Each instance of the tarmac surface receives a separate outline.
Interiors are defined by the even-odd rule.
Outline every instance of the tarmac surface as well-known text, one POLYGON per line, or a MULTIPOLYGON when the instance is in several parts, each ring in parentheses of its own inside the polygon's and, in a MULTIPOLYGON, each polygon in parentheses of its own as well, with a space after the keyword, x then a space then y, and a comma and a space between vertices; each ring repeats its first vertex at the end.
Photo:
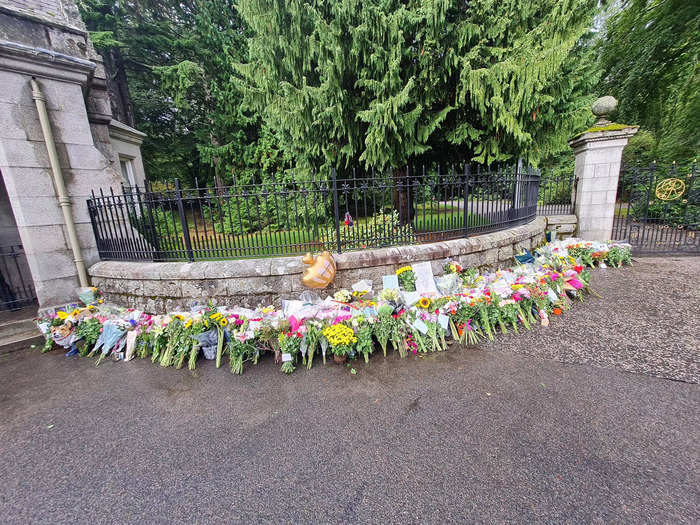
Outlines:
POLYGON ((525 334, 501 336, 495 343, 423 357, 373 356, 368 365, 357 363, 355 376, 345 367, 330 363, 284 376, 270 358, 237 377, 206 362, 194 372, 162 368, 147 361, 94 365, 93 361, 27 350, 0 357, 0 520, 4 523, 182 523, 243 522, 406 523, 466 522, 493 523, 699 523, 700 516, 698 348, 700 258, 640 259, 632 269, 595 271, 594 287, 605 299, 590 298, 545 327, 525 334))

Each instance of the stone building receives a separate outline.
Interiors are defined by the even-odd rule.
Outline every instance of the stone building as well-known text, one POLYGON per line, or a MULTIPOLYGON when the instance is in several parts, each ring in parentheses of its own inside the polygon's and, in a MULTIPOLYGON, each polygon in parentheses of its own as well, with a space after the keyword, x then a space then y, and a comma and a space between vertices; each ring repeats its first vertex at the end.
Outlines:
POLYGON ((99 260, 86 202, 91 190, 144 182, 144 172, 140 151, 144 134, 113 118, 113 114, 123 115, 122 111, 113 111, 107 87, 109 83, 102 60, 92 46, 74 0, 0 0, 0 310, 36 299, 40 308, 49 308, 74 299, 76 289, 81 283, 81 267, 87 267, 99 260), (61 199, 62 185, 67 196, 61 199))

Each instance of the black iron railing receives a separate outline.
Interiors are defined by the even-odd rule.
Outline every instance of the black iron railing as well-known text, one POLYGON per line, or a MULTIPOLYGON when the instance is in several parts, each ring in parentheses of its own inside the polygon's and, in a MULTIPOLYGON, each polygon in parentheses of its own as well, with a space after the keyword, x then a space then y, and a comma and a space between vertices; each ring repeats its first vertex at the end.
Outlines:
POLYGON ((22 245, 7 245, 5 246, 0 246, 0 310, 17 310, 35 301, 36 297, 35 291, 24 251, 22 245))
POLYGON ((574 175, 572 171, 570 174, 563 175, 543 174, 540 179, 537 211, 539 215, 566 215, 574 213, 574 175))
POLYGON ((661 164, 653 163, 647 166, 622 166, 617 190, 612 235, 612 239, 630 242, 635 254, 674 253, 700 254, 700 184, 696 162, 679 164, 675 162, 671 164, 661 164))
POLYGON ((335 252, 446 240, 507 228, 533 220, 537 211, 539 175, 533 170, 500 169, 493 170, 465 167, 447 170, 406 169, 383 173, 353 171, 342 177, 332 173, 325 180, 316 176, 302 180, 216 187, 182 188, 177 180, 172 184, 123 189, 121 194, 101 192, 88 200, 88 209, 101 258, 117 260, 209 260, 298 254, 325 249, 335 252))

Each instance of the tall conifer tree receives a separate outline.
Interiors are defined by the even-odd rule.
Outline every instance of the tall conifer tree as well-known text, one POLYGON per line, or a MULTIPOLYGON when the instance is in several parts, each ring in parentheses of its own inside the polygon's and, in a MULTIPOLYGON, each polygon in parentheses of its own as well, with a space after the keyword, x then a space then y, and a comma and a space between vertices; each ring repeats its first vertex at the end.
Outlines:
POLYGON ((596 0, 421 0, 246 0, 237 7, 253 34, 249 42, 249 63, 239 65, 247 106, 261 115, 275 133, 281 145, 309 168, 347 167, 359 163, 377 168, 398 167, 431 151, 448 160, 470 159, 487 163, 522 156, 533 162, 566 147, 566 139, 589 118, 590 95, 580 88, 587 83, 576 75, 574 47, 589 27, 597 4, 596 0))

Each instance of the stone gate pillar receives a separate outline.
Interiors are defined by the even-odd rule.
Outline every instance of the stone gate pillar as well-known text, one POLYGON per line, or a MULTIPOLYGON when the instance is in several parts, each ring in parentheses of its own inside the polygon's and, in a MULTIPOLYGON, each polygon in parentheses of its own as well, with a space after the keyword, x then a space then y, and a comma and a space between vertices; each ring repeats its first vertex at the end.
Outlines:
POLYGON ((591 108, 598 120, 591 129, 568 142, 575 152, 575 213, 578 218, 578 237, 589 240, 607 240, 611 239, 622 152, 629 139, 637 132, 638 127, 612 123, 605 118, 616 109, 617 101, 612 97, 608 96, 597 99, 591 108))

